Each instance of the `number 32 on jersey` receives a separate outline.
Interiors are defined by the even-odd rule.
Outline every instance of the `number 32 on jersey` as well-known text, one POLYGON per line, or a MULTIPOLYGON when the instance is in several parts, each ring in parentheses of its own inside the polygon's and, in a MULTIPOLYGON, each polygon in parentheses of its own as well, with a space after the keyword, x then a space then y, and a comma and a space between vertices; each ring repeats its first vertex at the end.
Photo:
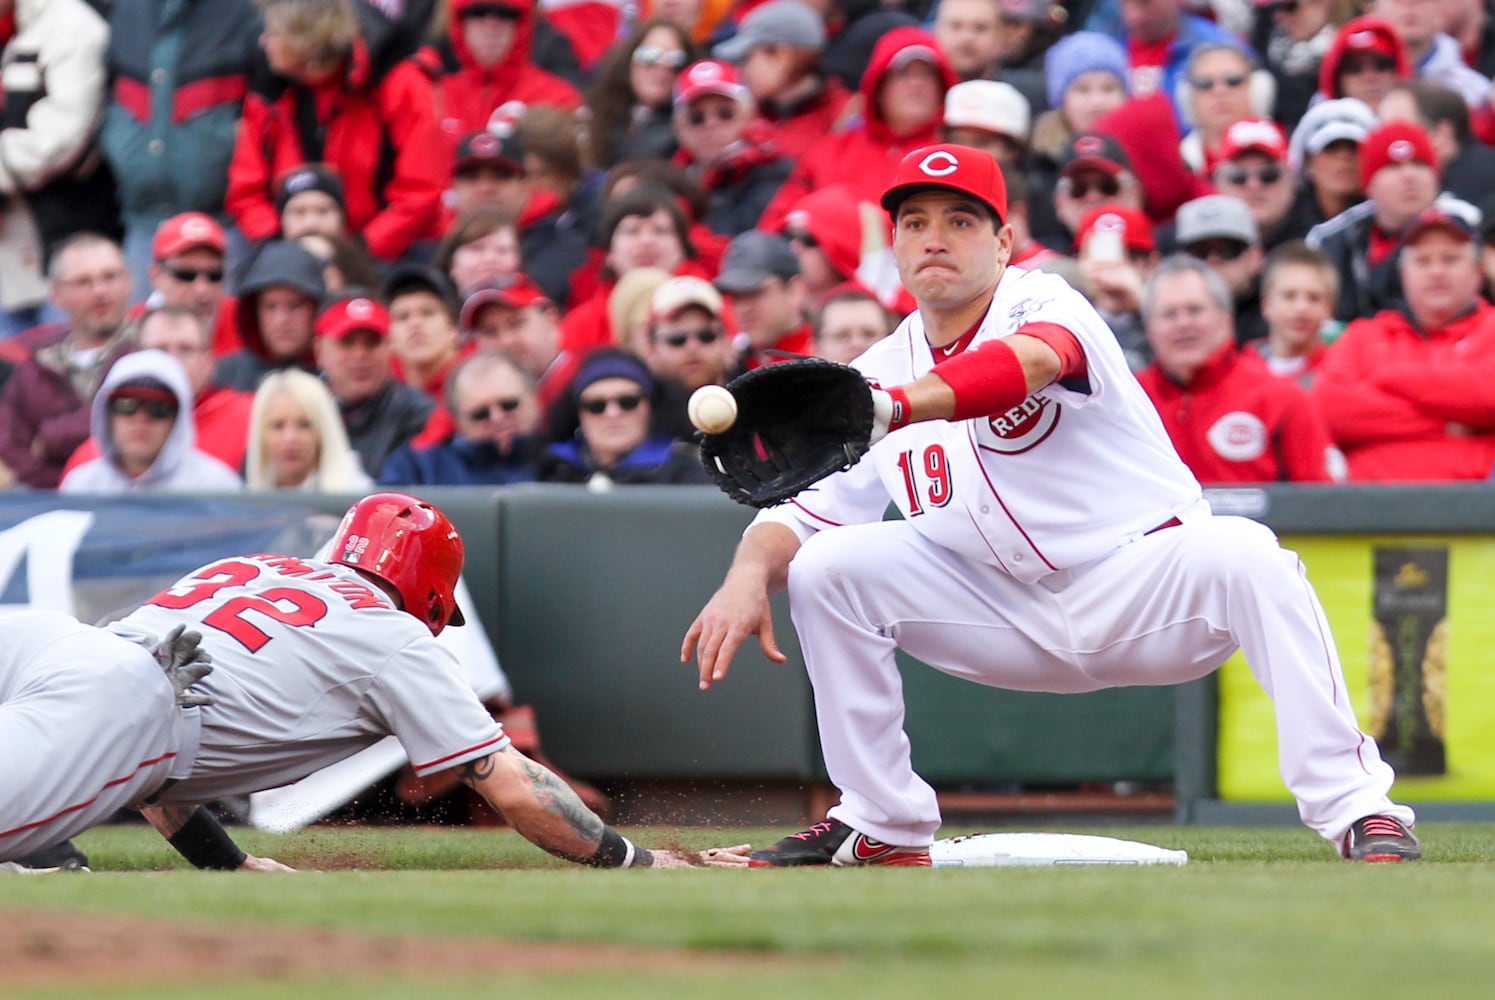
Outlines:
MULTIPOLYGON (((253 616, 262 616, 291 627, 311 626, 324 618, 328 611, 327 603, 314 594, 293 587, 272 587, 258 592, 231 597, 200 619, 203 624, 226 633, 252 652, 259 652, 272 638, 251 620, 253 616)), ((261 568, 247 561, 229 560, 210 565, 149 600, 147 604, 174 610, 185 610, 213 599, 224 589, 245 586, 261 574, 261 568)))

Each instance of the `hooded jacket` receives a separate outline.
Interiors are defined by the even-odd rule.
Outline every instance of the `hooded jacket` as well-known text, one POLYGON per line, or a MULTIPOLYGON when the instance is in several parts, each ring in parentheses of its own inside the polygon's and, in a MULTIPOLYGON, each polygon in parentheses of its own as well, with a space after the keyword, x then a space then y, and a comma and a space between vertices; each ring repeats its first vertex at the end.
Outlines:
POLYGON ((324 162, 336 168, 343 179, 348 228, 361 236, 371 253, 385 260, 399 259, 416 241, 434 237, 450 169, 450 144, 444 141, 437 122, 430 78, 414 61, 405 58, 386 66, 397 39, 393 26, 368 4, 356 3, 363 37, 357 39, 340 77, 313 88, 281 78, 248 94, 231 164, 225 207, 249 240, 264 240, 280 233, 280 216, 274 200, 274 181, 292 169, 308 162, 324 162))
POLYGON ((63 493, 118 493, 142 491, 200 492, 237 491, 245 488, 242 479, 223 462, 195 448, 195 428, 191 415, 192 397, 186 374, 179 363, 163 350, 137 351, 120 359, 110 371, 91 405, 91 432, 100 449, 100 456, 78 466, 63 479, 58 490, 63 493), (118 466, 118 448, 111 432, 111 421, 108 409, 110 393, 126 381, 148 376, 166 385, 177 399, 178 413, 170 433, 154 463, 138 477, 131 477, 118 466))
POLYGON ((1321 99, 1333 99, 1347 96, 1338 88, 1337 79, 1340 64, 1344 59, 1348 51, 1347 39, 1352 35, 1368 31, 1375 35, 1394 52, 1396 77, 1400 82, 1409 79, 1412 73, 1405 46, 1400 36, 1389 22, 1373 16, 1363 16, 1351 20, 1341 28, 1320 65, 1318 93, 1321 99))
POLYGON ((481 0, 452 0, 448 16, 448 36, 435 46, 433 54, 439 66, 435 91, 438 122, 452 145, 466 133, 486 129, 494 112, 503 104, 548 105, 572 110, 582 105, 581 95, 571 83, 538 67, 533 61, 533 39, 536 17, 533 0, 505 0, 505 6, 520 12, 509 52, 492 67, 478 67, 463 38, 463 13, 481 0))
POLYGON ((315 362, 311 337, 303 354, 293 359, 271 357, 260 330, 257 305, 259 296, 272 287, 283 286, 293 289, 314 302, 320 302, 326 292, 321 263, 308 251, 296 244, 283 241, 274 241, 261 246, 251 262, 240 286, 236 315, 239 337, 244 346, 236 351, 221 357, 215 369, 214 382, 243 392, 254 392, 265 373, 292 365, 315 372, 315 362))
POLYGON ((860 84, 862 114, 842 131, 829 135, 802 158, 758 221, 760 228, 772 231, 782 228, 784 217, 794 204, 813 191, 831 184, 846 184, 857 198, 876 204, 891 181, 903 156, 916 148, 936 142, 943 122, 943 96, 959 79, 931 34, 918 28, 899 27, 880 38, 860 84), (913 131, 897 136, 882 116, 877 98, 891 67, 902 52, 921 48, 929 51, 942 81, 939 105, 930 120, 913 131))

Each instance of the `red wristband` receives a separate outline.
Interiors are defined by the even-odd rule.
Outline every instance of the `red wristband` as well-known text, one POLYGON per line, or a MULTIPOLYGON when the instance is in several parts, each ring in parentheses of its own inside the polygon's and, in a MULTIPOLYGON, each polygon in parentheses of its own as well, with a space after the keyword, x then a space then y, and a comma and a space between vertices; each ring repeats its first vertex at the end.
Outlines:
POLYGON ((968 350, 935 366, 932 371, 951 387, 956 398, 955 412, 951 419, 956 421, 998 414, 1019 404, 1029 395, 1026 376, 1015 352, 1004 340, 987 342, 975 350, 968 350))
POLYGON ((889 432, 899 429, 909 423, 912 415, 910 402, 906 390, 901 387, 892 387, 885 390, 892 399, 893 403, 893 411, 888 427, 889 432))

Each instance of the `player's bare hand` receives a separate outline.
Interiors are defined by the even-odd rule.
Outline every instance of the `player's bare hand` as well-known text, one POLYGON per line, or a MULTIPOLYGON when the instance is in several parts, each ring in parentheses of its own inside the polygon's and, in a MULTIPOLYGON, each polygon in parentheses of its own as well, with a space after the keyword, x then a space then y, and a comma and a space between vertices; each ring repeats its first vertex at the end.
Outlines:
POLYGON ((787 657, 780 649, 774 635, 770 604, 766 587, 752 581, 733 577, 729 574, 728 579, 701 611, 686 633, 681 650, 681 663, 687 663, 693 654, 697 658, 700 689, 704 691, 726 677, 736 651, 748 637, 756 635, 764 655, 774 662, 785 662, 787 657))
POLYGON ((714 848, 698 851, 672 850, 651 850, 653 859, 651 867, 662 868, 724 867, 729 868, 747 867, 751 847, 747 843, 730 847, 714 848))
POLYGON ((273 859, 257 857, 249 854, 238 870, 256 872, 294 872, 297 870, 273 859))

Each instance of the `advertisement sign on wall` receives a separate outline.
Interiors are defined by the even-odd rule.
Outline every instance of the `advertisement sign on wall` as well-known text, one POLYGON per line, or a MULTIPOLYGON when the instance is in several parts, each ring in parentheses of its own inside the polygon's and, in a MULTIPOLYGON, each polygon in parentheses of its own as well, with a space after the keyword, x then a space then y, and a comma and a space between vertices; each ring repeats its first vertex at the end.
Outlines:
MULTIPOLYGON (((1343 666, 1349 695, 1362 729, 1375 737, 1399 775, 1393 795, 1411 801, 1466 801, 1495 799, 1495 540, 1479 536, 1283 537, 1283 545, 1298 552, 1324 605, 1343 666)), ((1274 709, 1239 654, 1220 673, 1219 797, 1240 801, 1291 801, 1278 773, 1274 709)))

